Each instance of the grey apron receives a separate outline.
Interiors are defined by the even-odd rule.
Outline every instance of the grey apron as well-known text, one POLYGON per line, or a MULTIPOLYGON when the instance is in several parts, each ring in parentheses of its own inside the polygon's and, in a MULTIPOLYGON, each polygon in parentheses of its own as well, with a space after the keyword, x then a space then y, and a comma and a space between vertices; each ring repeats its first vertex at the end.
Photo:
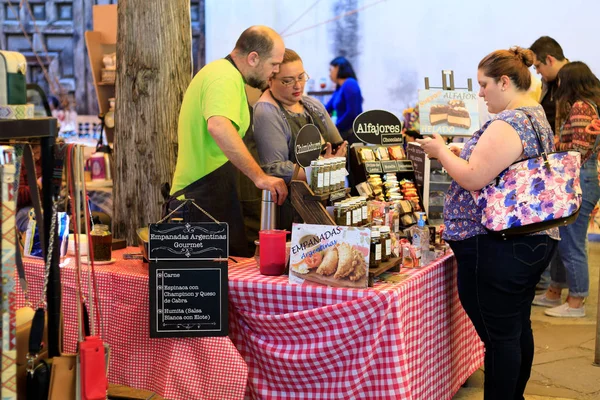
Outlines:
MULTIPOLYGON (((291 144, 289 147, 289 160, 295 163, 297 162, 294 150, 294 144, 299 131, 307 124, 311 123, 317 126, 322 138, 326 135, 327 131, 325 125, 318 115, 305 105, 304 106, 305 114, 293 114, 284 108, 282 104, 271 92, 271 96, 278 105, 284 117, 290 126, 291 134, 291 144)), ((280 206, 278 227, 281 229, 291 230, 293 222, 301 222, 291 203, 290 196, 289 196, 281 207, 280 206)))

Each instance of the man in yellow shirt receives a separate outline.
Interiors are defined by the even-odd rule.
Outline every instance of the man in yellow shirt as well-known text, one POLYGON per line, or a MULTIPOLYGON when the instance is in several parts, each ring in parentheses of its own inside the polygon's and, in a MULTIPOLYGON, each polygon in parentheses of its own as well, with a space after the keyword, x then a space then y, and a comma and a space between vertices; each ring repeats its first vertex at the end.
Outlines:
MULTIPOLYGON (((230 255, 249 256, 244 230, 244 223, 238 196, 236 167, 253 181, 257 188, 269 190, 280 206, 287 197, 287 186, 282 179, 266 175, 248 151, 242 140, 251 123, 245 84, 260 89, 266 88, 268 78, 279 70, 279 65, 282 61, 285 47, 282 39, 273 29, 263 26, 253 26, 244 31, 238 40, 234 49, 226 58, 213 61, 202 68, 193 79, 185 94, 181 108, 178 127, 178 157, 170 194, 169 209, 173 210, 176 200, 191 199, 216 219, 229 224, 230 255)), ((195 207, 188 207, 187 221, 208 222, 213 221, 195 207)))

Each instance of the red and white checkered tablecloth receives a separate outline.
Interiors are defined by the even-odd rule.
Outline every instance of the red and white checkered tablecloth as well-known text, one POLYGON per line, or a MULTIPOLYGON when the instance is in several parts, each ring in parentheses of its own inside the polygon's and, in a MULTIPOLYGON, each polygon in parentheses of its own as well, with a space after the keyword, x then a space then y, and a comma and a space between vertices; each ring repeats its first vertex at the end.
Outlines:
MULTIPOLYGON (((129 261, 121 259, 124 252, 140 252, 136 247, 113 252, 116 263, 96 267, 103 323, 102 328, 103 339, 109 343, 111 350, 109 373, 109 382, 153 391, 170 400, 197 400, 204 399, 219 400, 243 398, 247 380, 248 368, 229 337, 149 339, 149 330, 148 267, 140 261, 129 261)), ((63 310, 65 321, 65 352, 75 352, 77 333, 75 323, 76 311, 74 277, 74 263, 72 259, 65 262, 61 269, 61 280, 63 284, 63 310)), ((37 299, 41 289, 43 265, 41 261, 24 258, 31 297, 37 299)), ((25 305, 20 287, 17 294, 18 307, 25 305)))
POLYGON ((380 283, 369 289, 334 288, 309 284, 297 285, 288 283, 288 276, 270 277, 260 275, 253 259, 229 266, 230 318, 230 336, 248 364, 249 376, 246 396, 255 399, 406 399, 440 400, 451 399, 465 381, 483 362, 483 346, 459 302, 456 286, 456 264, 451 254, 421 269, 402 269, 410 277, 398 284, 380 283))

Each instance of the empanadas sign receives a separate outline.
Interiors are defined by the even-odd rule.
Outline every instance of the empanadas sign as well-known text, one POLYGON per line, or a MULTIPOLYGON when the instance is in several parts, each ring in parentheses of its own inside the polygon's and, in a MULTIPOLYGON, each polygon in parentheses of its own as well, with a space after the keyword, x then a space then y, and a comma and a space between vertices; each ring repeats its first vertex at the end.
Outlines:
POLYGON ((368 286, 368 268, 370 241, 370 228, 364 228, 320 225, 301 224, 294 224, 292 231, 292 241, 290 255, 290 283, 302 283, 309 281, 330 286, 337 286, 359 288, 368 286))

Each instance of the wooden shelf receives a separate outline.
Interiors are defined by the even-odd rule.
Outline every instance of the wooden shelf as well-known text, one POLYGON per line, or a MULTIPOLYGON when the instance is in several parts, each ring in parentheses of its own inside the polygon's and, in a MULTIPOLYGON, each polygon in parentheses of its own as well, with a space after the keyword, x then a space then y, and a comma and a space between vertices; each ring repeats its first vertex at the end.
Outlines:
POLYGON ((402 256, 397 258, 390 258, 390 260, 386 262, 381 263, 379 267, 375 269, 369 269, 369 277, 368 281, 369 283, 369 287, 372 287, 374 278, 378 276, 387 271, 399 272, 402 261, 402 256))
MULTIPOLYGON (((106 114, 109 110, 109 98, 114 98, 116 94, 116 88, 114 83, 107 83, 102 81, 102 70, 104 67, 103 58, 105 54, 116 53, 117 23, 117 5, 95 5, 93 8, 93 13, 94 31, 85 31, 85 39, 95 88, 98 102, 98 109, 101 114, 106 114)), ((114 133, 114 129, 104 128, 108 142, 113 142, 114 133)))
POLYGON ((0 134, 1 138, 9 138, 13 139, 22 138, 31 138, 54 137, 56 136, 57 128, 57 119, 48 117, 46 118, 20 119, 14 120, 0 119, 0 134))

